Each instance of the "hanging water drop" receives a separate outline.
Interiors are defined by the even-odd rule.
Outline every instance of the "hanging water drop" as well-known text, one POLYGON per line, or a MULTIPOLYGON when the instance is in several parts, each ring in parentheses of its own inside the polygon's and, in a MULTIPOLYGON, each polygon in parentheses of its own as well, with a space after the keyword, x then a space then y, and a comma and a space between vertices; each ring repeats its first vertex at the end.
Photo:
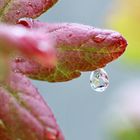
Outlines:
POLYGON ((108 76, 105 70, 101 68, 99 69, 98 69, 92 72, 90 76, 90 84, 92 89, 98 92, 102 92, 106 90, 107 89, 109 85, 109 81, 108 76))

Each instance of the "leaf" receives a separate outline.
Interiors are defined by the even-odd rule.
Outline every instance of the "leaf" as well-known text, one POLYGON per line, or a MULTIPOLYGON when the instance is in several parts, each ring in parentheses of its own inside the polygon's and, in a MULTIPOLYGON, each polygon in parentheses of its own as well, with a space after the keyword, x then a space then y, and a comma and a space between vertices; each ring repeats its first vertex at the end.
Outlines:
POLYGON ((18 73, 11 73, 11 75, 9 79, 3 86, 4 87, 0 87, 0 139, 3 140, 64 140, 64 138, 62 134, 50 109, 43 99, 39 94, 37 90, 25 76, 18 73))
POLYGON ((53 39, 53 41, 56 44, 57 62, 56 66, 52 68, 47 68, 43 67, 39 64, 36 63, 31 60, 29 60, 22 58, 22 61, 19 61, 15 60, 15 61, 12 66, 13 66, 13 70, 16 69, 22 73, 34 79, 41 80, 45 80, 51 82, 58 82, 67 81, 80 76, 80 72, 83 71, 90 71, 103 67, 110 62, 116 59, 123 54, 126 48, 127 44, 126 40, 122 37, 122 35, 114 31, 109 30, 105 30, 99 29, 84 25, 76 24, 71 24, 67 23, 57 24, 42 23, 38 21, 31 20, 25 19, 23 19, 18 22, 30 29, 35 29, 39 31, 43 31, 46 35, 53 39))
POLYGON ((59 0, 0 0, 0 21, 5 22, 12 23, 16 23, 18 19, 25 17, 35 18, 37 17, 50 8, 59 0))
POLYGON ((28 58, 31 58, 37 62, 41 64, 46 66, 50 65, 54 65, 55 61, 55 52, 54 45, 50 38, 47 35, 40 31, 40 32, 36 30, 30 30, 26 28, 19 26, 12 26, 8 25, 0 24, 0 45, 1 43, 0 50, 1 54, 10 55, 8 56, 15 55, 22 55, 28 58))

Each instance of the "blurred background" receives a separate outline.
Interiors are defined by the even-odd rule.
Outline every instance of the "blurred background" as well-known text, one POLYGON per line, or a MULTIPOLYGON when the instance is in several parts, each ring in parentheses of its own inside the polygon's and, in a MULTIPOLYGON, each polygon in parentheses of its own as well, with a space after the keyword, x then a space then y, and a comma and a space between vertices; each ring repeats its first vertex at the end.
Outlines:
POLYGON ((50 22, 71 22, 85 24, 101 28, 106 28, 116 30, 123 34, 128 41, 128 47, 125 53, 121 58, 114 62, 108 65, 105 69, 109 76, 110 82, 110 86, 106 91, 102 93, 98 93, 92 90, 90 86, 89 81, 90 73, 83 73, 81 77, 77 79, 68 82, 62 83, 53 83, 34 81, 34 83, 39 89, 42 94, 52 109, 63 132, 67 140, 140 140, 140 71, 140 39, 139 41, 140 33, 140 0, 90 0, 60 0, 57 5, 50 10, 39 18, 41 21, 50 22))

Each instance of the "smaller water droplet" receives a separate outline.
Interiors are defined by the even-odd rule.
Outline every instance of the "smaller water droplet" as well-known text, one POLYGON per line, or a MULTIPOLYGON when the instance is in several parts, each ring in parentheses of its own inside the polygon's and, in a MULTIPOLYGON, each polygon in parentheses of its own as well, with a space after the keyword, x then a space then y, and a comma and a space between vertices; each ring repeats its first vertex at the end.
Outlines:
POLYGON ((16 12, 16 15, 19 15, 20 13, 20 11, 18 9, 16 12))
POLYGON ((32 6, 32 3, 30 2, 27 3, 29 4, 27 5, 32 6))
POLYGON ((17 63, 24 62, 26 60, 20 57, 16 57, 18 58, 15 58, 15 62, 17 63))
POLYGON ((96 36, 92 39, 97 43, 100 43, 104 41, 106 37, 105 35, 100 34, 96 36))
POLYGON ((56 140, 57 138, 58 133, 57 130, 56 130, 52 128, 46 128, 45 131, 45 138, 46 136, 48 140, 56 140))
POLYGON ((14 72, 16 73, 20 73, 20 70, 19 69, 15 69, 14 72))
POLYGON ((127 46, 127 42, 122 36, 119 38, 119 42, 120 46, 125 48, 127 46))
POLYGON ((24 18, 20 18, 17 22, 17 24, 23 25, 23 26, 31 28, 31 26, 34 22, 35 21, 31 18, 23 17, 24 18))
POLYGON ((98 69, 92 72, 90 76, 90 84, 92 89, 98 92, 102 92, 106 90, 107 89, 109 85, 109 81, 108 76, 105 70, 101 68, 99 69, 98 69))

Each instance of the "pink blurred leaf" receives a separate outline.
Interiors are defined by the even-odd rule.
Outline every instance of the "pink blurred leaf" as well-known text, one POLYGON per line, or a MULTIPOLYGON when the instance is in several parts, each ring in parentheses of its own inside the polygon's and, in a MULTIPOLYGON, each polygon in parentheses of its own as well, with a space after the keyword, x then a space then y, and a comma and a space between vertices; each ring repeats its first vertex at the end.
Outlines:
POLYGON ((21 17, 26 17, 35 18, 40 15, 47 10, 53 6, 58 0, 0 0, 0 21, 5 22, 12 23, 16 23, 18 19, 23 18, 21 17))
POLYGON ((33 140, 64 140, 64 138, 62 134, 50 109, 43 99, 39 94, 37 90, 25 76, 18 73, 12 73, 8 81, 4 84, 4 88, 0 87, 0 139, 3 140, 33 140))
POLYGON ((25 26, 29 29, 35 29, 42 32, 43 31, 46 35, 53 39, 53 42, 55 42, 56 46, 57 63, 55 67, 51 68, 48 68, 44 67, 37 63, 31 60, 29 60, 22 58, 21 60, 23 61, 18 61, 16 60, 13 64, 13 69, 17 69, 18 70, 22 73, 34 79, 41 80, 46 80, 50 82, 60 82, 70 80, 74 78, 79 77, 81 71, 90 71, 103 67, 110 62, 116 59, 123 54, 126 48, 127 44, 126 40, 122 37, 122 35, 117 32, 109 30, 104 30, 83 25, 77 24, 68 24, 70 23, 56 24, 42 23, 38 21, 31 20, 25 19, 21 19, 18 23, 25 26))
POLYGON ((15 55, 22 55, 28 58, 31 58, 41 64, 46 65, 44 66, 53 65, 55 62, 55 52, 54 45, 50 37, 48 36, 44 33, 40 31, 34 30, 30 30, 24 27, 18 26, 12 26, 8 25, 0 24, 0 49, 1 53, 5 54, 10 56, 14 54, 15 55))

